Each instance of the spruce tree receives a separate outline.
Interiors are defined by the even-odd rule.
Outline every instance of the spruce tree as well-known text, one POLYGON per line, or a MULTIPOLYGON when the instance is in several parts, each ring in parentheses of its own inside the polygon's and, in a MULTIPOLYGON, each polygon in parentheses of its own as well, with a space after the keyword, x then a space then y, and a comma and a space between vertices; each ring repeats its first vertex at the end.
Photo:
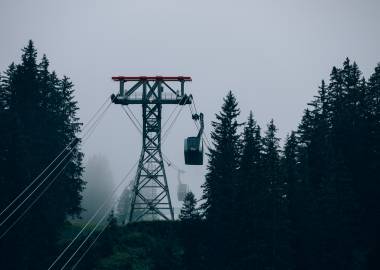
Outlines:
MULTIPOLYGON (((40 63, 37 63, 37 52, 31 40, 23 50, 21 64, 11 64, 1 80, 0 113, 2 126, 6 125, 7 129, 1 132, 0 156, 1 178, 2 186, 0 204, 1 210, 26 187, 70 142, 78 141, 77 135, 80 130, 80 124, 76 115, 78 108, 76 103, 73 99, 73 86, 67 77, 60 81, 54 72, 48 71, 49 63, 47 57, 43 57, 40 63)), ((81 193, 84 183, 81 179, 82 167, 82 154, 79 149, 79 145, 75 145, 73 150, 56 170, 41 187, 40 191, 46 187, 49 183, 66 164, 65 169, 55 182, 23 218, 2 240, 0 245, 2 266, 6 269, 11 266, 15 269, 40 269, 46 267, 56 252, 58 236, 68 215, 79 215, 81 210, 80 205, 81 193)), ((10 225, 32 201, 39 193, 30 197, 28 202, 5 226, 10 225)), ((50 171, 42 176, 49 175, 50 171)))
POLYGON ((265 208, 260 218, 262 219, 261 225, 262 235, 266 238, 261 240, 263 255, 262 267, 266 267, 272 269, 290 269, 291 267, 289 260, 290 256, 289 227, 288 201, 287 186, 282 175, 281 168, 280 149, 279 142, 280 140, 277 136, 277 129, 272 119, 267 127, 263 141, 263 201, 265 208))
POLYGON ((261 211, 259 204, 260 191, 259 187, 262 180, 262 165, 261 158, 262 146, 260 128, 254 119, 252 111, 251 111, 244 128, 242 136, 240 165, 239 166, 235 206, 235 210, 237 214, 235 229, 236 235, 235 239, 237 258, 234 265, 235 269, 251 269, 255 264, 259 249, 256 242, 258 235, 256 220, 261 211))
POLYGON ((373 73, 368 80, 368 84, 365 90, 363 120, 364 124, 362 127, 362 146, 361 153, 359 157, 361 161, 361 171, 359 176, 362 181, 358 187, 361 210, 361 220, 363 236, 363 242, 366 249, 365 254, 368 254, 368 269, 376 269, 380 268, 380 261, 378 255, 380 252, 380 235, 379 231, 380 223, 380 203, 378 198, 380 198, 380 183, 379 179, 380 171, 380 86, 380 62, 375 68, 373 73))
POLYGON ((200 219, 200 215, 196 206, 197 203, 194 195, 190 190, 185 196, 182 208, 179 215, 179 219, 182 221, 193 221, 198 220, 200 219))
POLYGON ((226 269, 230 268, 234 258, 233 236, 232 232, 235 225, 236 214, 234 209, 239 163, 239 137, 238 130, 239 124, 236 119, 240 113, 235 96, 230 91, 224 99, 224 103, 221 112, 216 115, 216 121, 211 122, 214 129, 211 133, 211 137, 213 141, 213 145, 210 150, 205 183, 203 185, 203 199, 206 201, 201 205, 208 224, 209 236, 209 251, 207 255, 211 266, 216 269, 226 269))

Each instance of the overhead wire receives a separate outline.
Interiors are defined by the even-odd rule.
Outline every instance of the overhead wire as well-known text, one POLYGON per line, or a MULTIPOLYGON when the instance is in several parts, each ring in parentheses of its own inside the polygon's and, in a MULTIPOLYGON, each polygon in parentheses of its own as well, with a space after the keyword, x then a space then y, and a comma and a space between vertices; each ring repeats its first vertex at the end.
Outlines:
MULTIPOLYGON (((7 215, 5 219, 0 222, 0 227, 4 225, 26 202, 49 178, 56 170, 74 150, 76 145, 80 141, 76 137, 73 141, 75 140, 76 142, 61 160, 54 167, 49 173, 19 204, 7 215)), ((82 141, 85 142, 92 134, 96 128, 106 112, 110 106, 111 102, 107 106, 90 126, 88 130, 84 132, 82 141)), ((2 213, 9 209, 17 200, 21 198, 22 195, 26 193, 26 192, 38 179, 37 177, 36 179, 32 181, 33 184, 29 184, 29 186, 22 191, 5 209, 2 213)), ((6 235, 15 224, 30 210, 32 206, 29 206, 16 220, 0 237, 1 238, 6 235)), ((33 201, 32 205, 34 205, 37 200, 44 194, 51 185, 49 183, 42 193, 33 201)), ((68 145, 55 159, 52 163, 57 160, 59 156, 61 156, 64 151, 68 149, 68 145)), ((95 115, 99 115, 98 114, 107 102, 102 104, 100 109, 98 109, 95 115)), ((57 176, 51 181, 55 181, 63 170, 61 170, 57 176)), ((91 120, 92 121, 96 118, 92 117, 91 120)), ((70 142, 69 146, 72 144, 70 142)), ((66 168, 66 165, 63 167, 66 168)), ((86 123, 86 127, 88 126, 86 123)), ((71 160, 67 161, 70 162, 71 160)), ((47 169, 43 170, 46 171, 47 169)))
MULTIPOLYGON (((91 248, 96 242, 108 226, 104 226, 103 228, 88 246, 71 269, 75 269, 79 264, 91 248)), ((91 236, 98 226, 102 223, 106 216, 106 213, 98 222, 91 232, 87 236, 82 243, 72 255, 69 259, 64 265, 61 270, 65 268, 69 262, 73 259, 76 254, 84 244, 91 236)), ((133 114, 132 110, 129 110, 133 116, 131 117, 129 113, 125 110, 122 105, 123 110, 138 131, 142 134, 142 127, 137 118, 133 114)), ((162 141, 164 142, 167 137, 168 132, 173 126, 180 114, 183 109, 183 106, 173 120, 169 127, 164 134, 162 141)), ((178 171, 183 171, 177 166, 161 151, 162 156, 169 166, 171 166, 178 171)), ((178 104, 172 111, 166 121, 164 122, 163 127, 166 125, 178 107, 180 105, 178 104)), ((196 125, 197 129, 199 127, 196 125)))
MULTIPOLYGON (((161 140, 163 144, 166 141, 168 132, 171 129, 178 118, 183 108, 183 105, 180 110, 172 121, 168 128, 164 134, 161 140)), ((124 106, 122 106, 123 110, 132 123, 140 134, 142 135, 142 126, 135 123, 138 121, 136 118, 131 117, 131 116, 124 108, 124 106)), ((170 166, 176 167, 177 170, 182 170, 177 166, 171 161, 169 159, 163 152, 162 154, 163 158, 166 163, 170 166)), ((170 118, 174 115, 174 113, 180 105, 178 103, 177 105, 172 111, 162 126, 162 130, 169 122, 170 118)), ((190 96, 187 96, 186 101, 190 98, 190 96)), ((160 136, 161 132, 161 131, 157 135, 160 136)))
MULTIPOLYGON (((131 109, 127 106, 129 110, 129 114, 123 105, 122 108, 125 113, 135 127, 138 131, 138 132, 142 134, 142 125, 134 115, 131 109)), ((104 226, 104 227, 91 243, 86 249, 85 251, 79 258, 72 268, 73 269, 75 269, 81 261, 98 239, 103 232, 104 232, 107 227, 108 226, 104 226)), ((84 242, 88 240, 88 239, 105 217, 106 215, 103 216, 103 217, 98 223, 93 230, 86 238, 82 244, 80 246, 69 259, 70 260, 72 259, 84 243, 84 242)), ((162 128, 164 128, 167 124, 178 108, 180 104, 177 104, 174 109, 173 109, 164 123, 163 122, 162 128)), ((164 159, 168 164, 168 166, 172 166, 177 170, 182 170, 177 166, 171 161, 169 159, 164 153, 161 153, 164 159)), ((177 119, 180 112, 179 112, 173 120, 171 126, 170 124, 170 129, 173 125, 173 121, 174 123, 177 119)), ((62 270, 69 262, 69 261, 61 268, 62 270)))
POLYGON ((99 213, 107 204, 111 200, 112 200, 115 195, 119 189, 124 183, 125 182, 132 171, 136 166, 138 164, 138 160, 130 169, 117 186, 113 189, 112 193, 108 195, 101 205, 98 207, 96 211, 87 222, 84 226, 77 234, 72 240, 60 253, 49 267, 48 270, 52 269, 62 257, 66 252, 73 244, 86 229, 91 223, 99 213))
POLYGON ((122 109, 127 116, 131 121, 133 125, 134 125, 136 129, 140 131, 140 127, 142 130, 141 124, 140 126, 137 122, 136 124, 135 121, 124 107, 125 106, 121 106, 122 109))
MULTIPOLYGON (((47 185, 42 191, 24 211, 17 218, 0 236, 0 240, 1 239, 17 224, 34 205, 47 191, 70 163, 72 159, 68 159, 63 167, 58 173, 47 185)), ((72 152, 75 148, 72 148, 54 169, 53 171, 49 173, 49 174, 24 200, 13 210, 11 214, 7 216, 7 217, 0 225, 3 225, 28 199, 37 191, 39 187, 41 187, 48 178, 58 167, 72 152)), ((100 122, 101 118, 98 118, 91 127, 88 132, 89 135, 84 137, 83 141, 85 142, 91 135, 94 131, 96 127, 100 122)))
MULTIPOLYGON (((129 106, 126 106, 127 110, 129 110, 130 113, 135 120, 137 122, 141 129, 142 129, 142 125, 134 114, 132 110, 131 110, 129 106)), ((122 106, 123 108, 125 107, 123 106, 122 106)))
MULTIPOLYGON (((82 247, 92 235, 95 231, 106 218, 109 214, 110 213, 108 212, 113 209, 117 202, 117 200, 115 200, 112 204, 112 205, 109 209, 109 211, 104 211, 106 212, 104 214, 102 217, 96 224, 77 248, 72 254, 66 262, 61 268, 61 270, 62 270, 66 267, 79 251, 82 247)), ((105 227, 107 227, 106 225, 105 227)))
MULTIPOLYGON (((112 204, 108 211, 105 211, 104 215, 102 217, 96 224, 81 243, 70 257, 62 267, 61 270, 63 270, 79 251, 82 247, 92 235, 109 214, 109 211, 113 209, 118 202, 118 200, 115 200, 112 204)), ((100 232, 94 239, 92 242, 86 249, 78 260, 73 266, 71 269, 75 269, 80 262, 87 253, 89 250, 95 243, 108 226, 109 225, 105 225, 100 232)), ((123 184, 127 177, 138 163, 137 161, 123 179, 121 184, 123 184)))
POLYGON ((15 221, 13 221, 11 225, 0 235, 0 240, 19 222, 29 211, 34 205, 43 195, 50 187, 61 174, 69 164, 70 164, 71 160, 68 160, 68 161, 64 166, 58 173, 54 178, 44 189, 33 201, 17 218, 15 221))
POLYGON ((178 108, 180 106, 178 103, 169 115, 167 119, 165 121, 163 125, 164 128, 174 113, 178 108))
MULTIPOLYGON (((178 112, 173 120, 167 129, 162 136, 162 141, 165 141, 171 129, 174 125, 176 121, 181 113, 184 107, 185 106, 181 106, 180 110, 178 112)), ((186 105, 186 102, 191 98, 190 94, 189 97, 188 95, 184 102, 186 105)))
POLYGON ((93 240, 90 244, 82 254, 74 265, 73 264, 72 270, 76 269, 76 268, 80 263, 89 251, 99 238, 104 232, 108 226, 104 226, 100 232, 98 234, 93 240))
MULTIPOLYGON (((59 158, 76 140, 77 139, 72 139, 69 143, 47 166, 43 169, 41 173, 34 178, 14 199, 0 212, 0 216, 2 216, 19 198, 30 188, 35 184, 38 179, 40 179, 43 174, 52 166, 54 162, 56 162, 59 158)), ((83 126, 83 131, 88 125, 92 121, 105 105, 109 99, 108 97, 105 101, 93 115, 87 123, 83 126)))

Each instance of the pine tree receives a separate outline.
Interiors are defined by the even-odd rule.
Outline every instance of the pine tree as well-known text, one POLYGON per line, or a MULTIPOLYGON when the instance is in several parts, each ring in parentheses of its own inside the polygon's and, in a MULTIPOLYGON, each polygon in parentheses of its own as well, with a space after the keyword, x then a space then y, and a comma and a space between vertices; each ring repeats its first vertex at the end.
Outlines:
POLYGON ((211 136, 213 142, 213 146, 210 150, 209 159, 206 176, 206 180, 203 186, 203 198, 205 201, 202 206, 208 225, 210 241, 208 256, 211 267, 218 269, 227 269, 231 266, 233 259, 233 234, 231 233, 235 225, 236 214, 234 208, 239 164, 239 137, 238 130, 239 124, 236 119, 240 113, 236 99, 230 91, 224 99, 224 103, 222 107, 222 111, 216 115, 216 121, 212 122, 213 129, 211 136))
POLYGON ((357 188, 359 192, 361 212, 361 219, 364 247, 366 247, 368 256, 368 269, 376 269, 380 268, 380 262, 378 255, 380 252, 380 234, 378 229, 380 226, 380 203, 378 198, 380 198, 380 184, 379 180, 380 170, 380 85, 380 63, 378 63, 365 88, 364 105, 362 125, 362 129, 361 152, 357 158, 361 160, 360 167, 361 170, 359 176, 361 181, 357 188))
POLYGON ((276 136, 277 130, 272 119, 267 128, 263 142, 263 192, 263 202, 265 207, 261 217, 262 220, 261 225, 262 234, 264 237, 261 242, 263 253, 263 267, 267 267, 271 269, 290 269, 291 267, 289 260, 290 256, 289 225, 288 200, 288 195, 287 186, 282 175, 281 169, 280 148, 279 143, 280 139, 276 136), (267 245, 264 244, 266 240, 267 245))
POLYGON ((191 221, 198 220, 200 219, 200 215, 196 206, 197 203, 194 195, 190 190, 185 196, 182 208, 180 212, 179 219, 183 221, 191 221))
POLYGON ((262 171, 261 157, 262 147, 260 129, 253 117, 253 112, 250 113, 242 135, 242 143, 241 156, 239 166, 237 187, 235 203, 235 210, 237 214, 235 229, 236 237, 235 236, 237 258, 235 261, 234 268, 239 269, 250 269, 255 265, 258 254, 258 247, 256 243, 258 234, 256 220, 260 212, 259 203, 260 190, 258 188, 262 179, 261 175, 262 171))
POLYGON ((210 149, 209 157, 208 170, 206 177, 206 181, 203 187, 203 198, 206 202, 202 205, 206 218, 212 220, 223 219, 225 215, 230 214, 222 205, 229 205, 232 203, 234 192, 236 185, 236 178, 239 164, 239 136, 237 132, 239 125, 236 120, 237 116, 240 114, 235 97, 230 91, 224 100, 221 113, 216 115, 217 121, 211 122, 214 130, 211 134, 214 147, 210 149))
MULTIPOLYGON (((45 55, 37 64, 37 52, 31 40, 23 50, 21 64, 11 64, 1 80, 0 113, 2 126, 6 125, 7 129, 1 132, 0 167, 2 169, 0 178, 2 186, 0 204, 2 209, 24 189, 70 142, 78 141, 77 135, 80 130, 80 124, 76 115, 78 108, 73 98, 73 84, 66 78, 60 80, 55 73, 48 70, 49 63, 45 55)), ((56 249, 59 232, 68 215, 79 215, 81 210, 80 205, 81 193, 84 184, 81 179, 82 167, 82 154, 79 149, 79 145, 75 145, 64 161, 43 185, 40 190, 46 187, 51 179, 66 165, 64 172, 56 179, 54 183, 24 217, 0 243, 2 265, 7 269, 8 265, 18 269, 40 269, 47 266, 56 249)), ((37 193, 29 199, 28 204, 39 194, 37 193)), ((11 219, 7 225, 15 220, 11 219)))

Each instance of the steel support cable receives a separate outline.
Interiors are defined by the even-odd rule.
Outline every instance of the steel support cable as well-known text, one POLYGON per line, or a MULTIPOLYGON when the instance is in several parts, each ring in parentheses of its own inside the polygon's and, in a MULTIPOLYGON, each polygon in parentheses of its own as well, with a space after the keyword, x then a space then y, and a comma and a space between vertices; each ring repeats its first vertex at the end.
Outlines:
MULTIPOLYGON (((132 123, 140 134, 142 135, 142 131, 133 120, 132 118, 126 110, 123 110, 128 117, 131 121, 132 123)), ((165 160, 168 164, 173 163, 167 160, 165 160)), ((165 156, 164 159, 167 159, 165 156)))
POLYGON ((163 129, 169 121, 171 117, 172 117, 174 113, 178 108, 180 106, 178 103, 169 115, 168 118, 167 118, 162 126, 163 129))
POLYGON ((173 162, 163 153, 162 154, 163 158, 166 162, 169 167, 174 167, 172 168, 178 171, 182 171, 182 169, 181 169, 173 162))
MULTIPOLYGON (((102 217, 96 224, 93 228, 87 235, 85 238, 74 252, 69 258, 66 262, 61 268, 61 270, 62 270, 66 267, 79 251, 92 235, 95 231, 100 225, 107 217, 109 215, 109 211, 113 209, 115 206, 117 202, 117 200, 115 200, 112 204, 108 211, 105 211, 104 215, 102 217)), ((106 224, 105 229, 107 226, 106 224)))
MULTIPOLYGON (((49 173, 29 194, 26 198, 24 198, 12 212, 0 223, 0 227, 4 225, 17 211, 20 207, 24 205, 29 198, 43 185, 56 170, 75 149, 73 146, 60 161, 49 173)), ((84 142, 91 136, 103 117, 110 106, 110 103, 103 111, 95 121, 84 134, 83 138, 83 142, 84 142)))
MULTIPOLYGON (((91 236, 95 231, 97 228, 104 220, 107 216, 109 212, 106 211, 102 218, 100 219, 96 225, 92 230, 86 237, 82 242, 81 244, 74 253, 65 264, 61 269, 61 270, 65 268, 65 267, 76 254, 84 244, 91 236)), ((95 243, 103 232, 105 231, 108 226, 109 225, 107 225, 103 227, 99 234, 95 237, 91 243, 82 254, 77 261, 73 266, 72 269, 75 269, 84 257, 95 243)), ((116 199, 110 208, 110 210, 113 209, 118 202, 116 199)), ((136 162, 132 168, 131 169, 131 170, 136 166, 138 162, 136 162)))
MULTIPOLYGON (((71 140, 68 145, 48 164, 41 173, 32 180, 15 198, 0 212, 0 217, 14 204, 15 204, 17 200, 27 192, 27 190, 31 188, 42 176, 60 157, 75 141, 76 143, 76 139, 71 140)), ((101 110, 104 107, 108 100, 108 97, 106 100, 94 114, 87 123, 83 126, 83 131, 89 124, 89 123, 93 121, 93 120, 96 116, 101 110)))
POLYGON ((102 228, 102 229, 98 234, 93 240, 91 243, 82 254, 74 265, 73 264, 72 270, 76 269, 76 268, 86 255, 102 234, 103 234, 106 229, 107 229, 108 225, 107 225, 102 228))
MULTIPOLYGON (((107 229, 108 225, 107 225, 102 228, 102 229, 87 247, 80 257, 78 259, 74 265, 73 264, 72 270, 76 269, 76 268, 80 263, 86 255, 96 242, 99 238, 105 231, 107 229)), ((101 224, 102 220, 104 220, 106 214, 101 221, 97 223, 101 224)), ((97 227, 97 224, 93 230, 94 232, 97 227)), ((91 235, 87 237, 85 241, 89 240, 88 239, 91 235)), ((61 269, 63 269, 62 267, 61 269)))
MULTIPOLYGON (((129 114, 124 107, 123 105, 122 108, 128 117, 133 123, 135 126, 136 128, 136 122, 137 124, 141 130, 143 129, 142 125, 134 114, 132 110, 127 106, 126 106, 129 112, 129 114), (133 121, 131 118, 135 119, 133 121), (132 117, 130 116, 131 113, 132 117)), ((162 126, 163 129, 169 121, 172 116, 179 106, 179 104, 177 104, 170 114, 169 115, 169 116, 165 121, 162 126)))
MULTIPOLYGON (((132 118, 129 114, 124 108, 122 105, 123 110, 137 130, 142 136, 142 129, 138 127, 134 120, 132 118)), ((172 166, 176 167, 176 170, 182 170, 177 166, 173 163, 173 162, 169 160, 169 158, 162 153, 164 159, 168 165, 169 166, 174 165, 172 166)), ((164 122, 163 127, 168 123, 168 121, 174 113, 179 106, 179 103, 171 113, 166 121, 164 122)), ((162 139, 162 143, 164 143, 167 138, 167 137, 162 139)), ((176 119, 172 122, 171 126, 173 126, 173 124, 176 120, 176 119)), ((181 114, 180 113, 179 111, 177 115, 181 114)), ((161 131, 157 134, 160 135, 161 131)), ((189 99, 189 95, 188 98, 186 99, 189 99)), ((181 111, 183 108, 182 106, 181 111)), ((178 116, 175 117, 178 118, 178 116)))
POLYGON ((127 116, 138 131, 141 133, 141 128, 143 127, 139 127, 139 125, 135 123, 135 122, 128 112, 124 107, 125 106, 121 106, 122 109, 127 116))
POLYGON ((68 160, 66 164, 64 166, 53 179, 43 190, 33 201, 17 218, 0 236, 0 240, 19 222, 30 210, 34 205, 43 195, 50 187, 61 174, 66 168, 69 164, 70 164, 71 160, 68 160))
POLYGON ((181 113, 183 109, 183 108, 182 106, 171 123, 162 136, 162 141, 163 143, 166 139, 171 129, 174 125, 176 121, 181 113))
POLYGON ((113 190, 111 194, 110 193, 103 202, 98 208, 96 211, 87 222, 84 227, 80 230, 74 238, 61 252, 49 267, 48 270, 52 269, 62 257, 66 252, 73 244, 85 230, 98 214, 113 198, 116 193, 119 189, 124 183, 125 182, 132 171, 136 166, 138 164, 138 160, 131 168, 116 187, 113 190))
MULTIPOLYGON (((140 128, 142 129, 143 128, 142 125, 134 114, 133 111, 128 107, 130 106, 126 106, 127 110, 129 110, 130 113, 137 123, 140 128)), ((122 106, 123 108, 125 107, 123 106, 122 106)))
MULTIPOLYGON (((142 134, 142 126, 134 115, 132 111, 128 108, 132 114, 133 116, 132 118, 130 115, 124 107, 122 105, 122 108, 125 113, 139 132, 142 134), (135 120, 135 121, 132 119, 133 117, 135 120), (137 121, 137 125, 136 123, 137 121)), ((178 112, 176 116, 171 123, 168 129, 165 131, 163 136, 162 137, 162 141, 166 140, 164 138, 167 134, 170 129, 171 129, 178 117, 183 108, 182 106, 179 112, 178 112)), ((177 104, 177 105, 170 114, 167 120, 163 124, 161 129, 162 130, 169 121, 171 117, 179 106, 179 104, 177 104)), ((189 96, 187 96, 185 103, 191 97, 189 96)), ((160 131, 157 135, 161 135, 162 132, 160 131)))
MULTIPOLYGON (((170 125, 164 133, 162 137, 162 141, 165 141, 166 138, 164 137, 168 136, 168 134, 171 129, 174 125, 175 123, 182 111, 184 106, 182 106, 171 123, 170 125)), ((185 103, 189 100, 190 96, 187 96, 187 97, 184 103, 187 104, 185 103)))

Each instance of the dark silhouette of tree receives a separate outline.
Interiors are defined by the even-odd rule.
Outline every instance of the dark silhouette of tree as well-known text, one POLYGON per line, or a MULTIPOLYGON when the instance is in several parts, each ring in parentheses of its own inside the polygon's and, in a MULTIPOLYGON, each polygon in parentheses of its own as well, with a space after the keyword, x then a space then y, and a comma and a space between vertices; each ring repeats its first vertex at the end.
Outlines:
POLYGON ((380 169, 380 85, 380 62, 375 68, 374 72, 370 77, 365 91, 364 104, 364 114, 365 124, 363 128, 363 135, 361 142, 362 145, 360 158, 362 166, 362 171, 359 177, 366 182, 359 185, 362 215, 361 221, 364 226, 363 230, 364 246, 368 247, 369 261, 369 269, 380 269, 380 261, 377 254, 380 254, 380 202, 378 198, 380 198, 380 185, 379 181, 380 169), (365 156, 365 160, 361 159, 365 156))
MULTIPOLYGON (((64 161, 42 186, 40 190, 46 187, 51 179, 66 165, 65 170, 35 205, 15 227, 0 241, 0 258, 3 269, 40 269, 47 266, 55 252, 59 233, 67 217, 79 215, 81 210, 80 206, 81 194, 84 183, 81 179, 82 169, 82 154, 79 148, 77 135, 80 130, 80 124, 76 115, 78 108, 73 98, 73 85, 68 78, 59 79, 55 73, 48 70, 49 63, 45 55, 37 64, 37 52, 31 40, 24 49, 20 64, 11 64, 1 79, 0 110, 1 127, 0 138, 0 159, 1 177, 0 205, 2 209, 22 191, 71 141, 72 143, 71 153, 66 151, 67 156, 64 161)), ((18 211, 16 215, 5 224, 1 232, 13 222, 39 193, 35 193, 28 201, 26 205, 18 211)), ((48 171, 43 177, 47 176, 52 171, 48 171)), ((55 162, 56 166, 62 159, 55 162)))
POLYGON ((261 193, 260 188, 262 177, 262 140, 259 127, 253 117, 253 112, 250 113, 242 135, 241 155, 238 175, 237 188, 235 202, 235 210, 237 214, 235 226, 235 251, 237 259, 233 262, 235 269, 250 269, 256 265, 259 250, 257 243, 258 234, 257 225, 258 216, 261 211, 259 206, 261 193))
POLYGON ((213 146, 209 151, 209 162, 207 168, 206 180, 203 186, 203 198, 205 201, 202 207, 209 226, 209 238, 210 246, 207 254, 210 264, 217 269, 226 269, 233 263, 233 245, 234 241, 232 232, 237 214, 234 209, 239 162, 239 137, 238 130, 239 124, 236 119, 240 113, 236 99, 230 91, 224 99, 224 103, 220 113, 216 115, 216 121, 211 122, 214 129, 211 133, 211 137, 213 141, 213 146))
POLYGON ((264 212, 258 217, 262 220, 260 229, 262 233, 261 236, 265 238, 261 240, 262 257, 263 263, 262 267, 273 269, 287 269, 291 268, 289 261, 290 254, 289 243, 289 227, 288 202, 287 185, 282 174, 281 167, 280 148, 279 143, 280 139, 276 136, 277 130, 272 119, 267 127, 263 141, 263 184, 263 206, 264 212))
POLYGON ((190 190, 185 196, 182 208, 179 215, 179 219, 183 221, 191 221, 198 220, 200 219, 200 215, 198 210, 196 206, 197 202, 193 193, 190 190))

